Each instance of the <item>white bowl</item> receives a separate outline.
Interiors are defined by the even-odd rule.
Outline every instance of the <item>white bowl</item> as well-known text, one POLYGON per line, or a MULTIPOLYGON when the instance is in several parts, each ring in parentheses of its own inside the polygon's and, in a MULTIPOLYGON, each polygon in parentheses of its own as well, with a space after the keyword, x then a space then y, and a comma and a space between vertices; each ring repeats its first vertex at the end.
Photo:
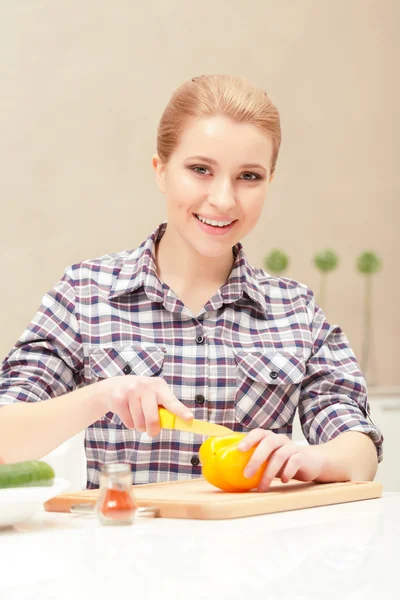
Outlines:
POLYGON ((45 502, 61 493, 70 487, 70 482, 62 478, 55 478, 54 482, 52 486, 34 487, 8 488, 0 489, 0 529, 14 525, 30 518, 42 509, 45 502))

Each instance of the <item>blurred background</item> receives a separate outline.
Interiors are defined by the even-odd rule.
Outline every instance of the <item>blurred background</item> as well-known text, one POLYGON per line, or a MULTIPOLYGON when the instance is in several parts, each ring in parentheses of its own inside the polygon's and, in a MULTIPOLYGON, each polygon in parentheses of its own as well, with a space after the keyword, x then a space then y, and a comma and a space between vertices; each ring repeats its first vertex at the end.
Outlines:
POLYGON ((0 192, 3 206, 0 245, 0 353, 3 358, 33 316, 44 293, 56 283, 67 265, 102 254, 137 247, 166 217, 164 201, 157 188, 151 164, 159 118, 174 89, 188 78, 206 73, 242 74, 267 92, 281 113, 283 139, 276 174, 258 227, 243 241, 251 264, 263 267, 266 254, 279 247, 290 257, 284 275, 306 283, 319 297, 320 275, 313 262, 314 254, 328 247, 339 256, 338 267, 327 276, 324 308, 329 320, 342 326, 359 361, 363 345, 366 277, 356 270, 357 257, 366 250, 376 252, 383 266, 372 276, 372 321, 368 381, 372 398, 379 398, 379 407, 372 410, 381 419, 399 419, 400 372, 397 348, 400 330, 398 306, 399 288, 399 99, 400 5, 396 0, 247 0, 204 0, 200 5, 181 0, 112 0, 21 0, 0 3, 0 65, 2 85, 0 119, 0 192))

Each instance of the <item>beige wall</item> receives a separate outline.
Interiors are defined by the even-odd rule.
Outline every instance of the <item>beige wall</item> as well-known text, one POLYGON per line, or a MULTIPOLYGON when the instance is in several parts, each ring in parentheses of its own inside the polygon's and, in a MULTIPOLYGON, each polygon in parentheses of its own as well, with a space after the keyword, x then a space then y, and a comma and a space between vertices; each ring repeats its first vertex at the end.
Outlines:
POLYGON ((3 357, 33 315, 44 292, 60 278, 66 265, 101 254, 136 246, 167 216, 150 167, 158 118, 173 89, 190 76, 211 72, 242 74, 266 89, 282 113, 283 143, 276 176, 264 213, 255 231, 244 242, 251 262, 262 267, 263 255, 276 245, 286 250, 292 258, 287 275, 318 289, 318 276, 310 261, 315 251, 331 245, 341 256, 341 268, 330 277, 326 311, 330 320, 342 324, 358 357, 361 349, 362 317, 362 279, 354 270, 355 257, 364 249, 374 249, 384 259, 384 269, 375 278, 373 309, 375 315, 372 383, 389 385, 400 384, 398 346, 400 330, 398 313, 399 203, 399 81, 398 74, 400 9, 397 0, 313 0, 204 1, 199 4, 186 1, 78 0, 2 0, 0 24, 0 69, 1 73, 0 116, 1 213, 0 264, 2 286, 0 298, 0 352, 3 357))

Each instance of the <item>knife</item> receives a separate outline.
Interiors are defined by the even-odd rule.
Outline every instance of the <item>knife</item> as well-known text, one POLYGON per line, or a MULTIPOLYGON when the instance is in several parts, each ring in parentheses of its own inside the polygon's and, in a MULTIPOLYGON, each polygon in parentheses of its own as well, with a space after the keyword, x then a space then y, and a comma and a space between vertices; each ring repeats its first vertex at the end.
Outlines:
POLYGON ((167 429, 172 429, 189 432, 202 435, 211 436, 225 436, 230 435, 235 432, 227 427, 220 425, 196 419, 186 421, 171 413, 166 409, 160 406, 159 411, 160 423, 162 428, 167 429))

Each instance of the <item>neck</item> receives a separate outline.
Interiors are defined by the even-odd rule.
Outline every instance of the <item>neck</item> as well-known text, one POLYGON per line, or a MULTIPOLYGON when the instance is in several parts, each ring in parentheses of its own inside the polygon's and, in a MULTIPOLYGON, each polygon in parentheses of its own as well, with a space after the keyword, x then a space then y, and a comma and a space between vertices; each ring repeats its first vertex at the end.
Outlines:
POLYGON ((175 285, 174 290, 178 287, 182 290, 197 288, 221 287, 228 278, 234 262, 233 250, 222 256, 216 257, 205 257, 197 253, 195 249, 185 243, 177 232, 173 231, 168 223, 165 233, 156 246, 156 261, 158 274, 161 280, 171 286, 171 281, 175 285))

